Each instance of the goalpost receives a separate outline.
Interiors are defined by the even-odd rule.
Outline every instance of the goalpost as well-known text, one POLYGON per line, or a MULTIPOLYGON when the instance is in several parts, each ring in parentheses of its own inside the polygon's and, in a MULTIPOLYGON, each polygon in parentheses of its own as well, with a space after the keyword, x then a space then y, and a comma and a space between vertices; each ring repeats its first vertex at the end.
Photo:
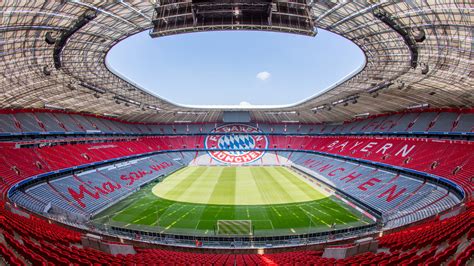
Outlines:
POLYGON ((216 235, 237 236, 252 236, 253 234, 252 220, 218 220, 217 223, 217 228, 216 235))

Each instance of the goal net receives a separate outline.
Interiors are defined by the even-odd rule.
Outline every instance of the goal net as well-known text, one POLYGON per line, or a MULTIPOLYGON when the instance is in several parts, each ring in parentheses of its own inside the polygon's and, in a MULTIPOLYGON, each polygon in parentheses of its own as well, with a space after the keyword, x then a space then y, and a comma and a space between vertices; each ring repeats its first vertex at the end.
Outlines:
POLYGON ((218 220, 217 223, 217 235, 238 236, 246 236, 253 235, 253 231, 252 224, 251 220, 218 220))

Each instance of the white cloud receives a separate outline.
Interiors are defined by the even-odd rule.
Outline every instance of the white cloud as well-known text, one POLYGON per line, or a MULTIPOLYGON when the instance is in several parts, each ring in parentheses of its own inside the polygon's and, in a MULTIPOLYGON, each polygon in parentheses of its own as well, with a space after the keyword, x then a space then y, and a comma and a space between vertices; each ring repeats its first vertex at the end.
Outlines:
POLYGON ((264 81, 270 78, 271 76, 271 74, 269 72, 265 71, 261 72, 259 72, 256 76, 256 78, 261 80, 264 81))

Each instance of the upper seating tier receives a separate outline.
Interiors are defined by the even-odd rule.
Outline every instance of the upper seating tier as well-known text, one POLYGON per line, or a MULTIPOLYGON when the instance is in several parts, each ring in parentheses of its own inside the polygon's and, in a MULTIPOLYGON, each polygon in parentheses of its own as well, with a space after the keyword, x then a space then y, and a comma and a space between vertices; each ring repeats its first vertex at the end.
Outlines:
MULTIPOLYGON (((279 124, 251 123, 258 128, 264 133, 273 134, 403 134, 474 134, 474 109, 446 109, 398 113, 368 117, 364 119, 359 119, 338 124, 279 124)), ((0 135, 37 134, 44 134, 48 133, 55 134, 73 133, 80 134, 116 133, 125 134, 190 134, 209 133, 222 123, 214 123, 200 124, 196 123, 182 124, 150 124, 130 123, 106 117, 90 115, 84 115, 54 110, 0 110, 0 135)))

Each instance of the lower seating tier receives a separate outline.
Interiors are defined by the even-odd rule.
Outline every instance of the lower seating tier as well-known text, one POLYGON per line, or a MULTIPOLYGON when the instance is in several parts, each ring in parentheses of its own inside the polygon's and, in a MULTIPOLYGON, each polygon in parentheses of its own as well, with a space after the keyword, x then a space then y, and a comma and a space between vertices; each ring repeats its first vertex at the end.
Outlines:
POLYGON ((26 261, 34 265, 45 265, 51 263, 64 265, 73 263, 83 265, 95 264, 140 265, 162 264, 227 265, 362 265, 376 264, 381 265, 416 265, 422 263, 429 265, 439 265, 448 261, 450 266, 457 266, 466 265, 472 258, 474 251, 473 241, 474 237, 474 205, 470 205, 464 214, 442 220, 435 220, 397 232, 385 234, 379 238, 380 245, 386 251, 375 253, 365 253, 346 259, 336 260, 322 257, 322 251, 302 251, 282 252, 271 254, 211 254, 164 250, 165 249, 148 249, 136 248, 137 254, 115 256, 99 251, 87 248, 82 248, 80 242, 80 233, 52 224, 32 216, 28 218, 11 213, 0 206, 0 233, 3 237, 3 244, 0 237, 0 253, 9 265, 26 265, 26 261))

